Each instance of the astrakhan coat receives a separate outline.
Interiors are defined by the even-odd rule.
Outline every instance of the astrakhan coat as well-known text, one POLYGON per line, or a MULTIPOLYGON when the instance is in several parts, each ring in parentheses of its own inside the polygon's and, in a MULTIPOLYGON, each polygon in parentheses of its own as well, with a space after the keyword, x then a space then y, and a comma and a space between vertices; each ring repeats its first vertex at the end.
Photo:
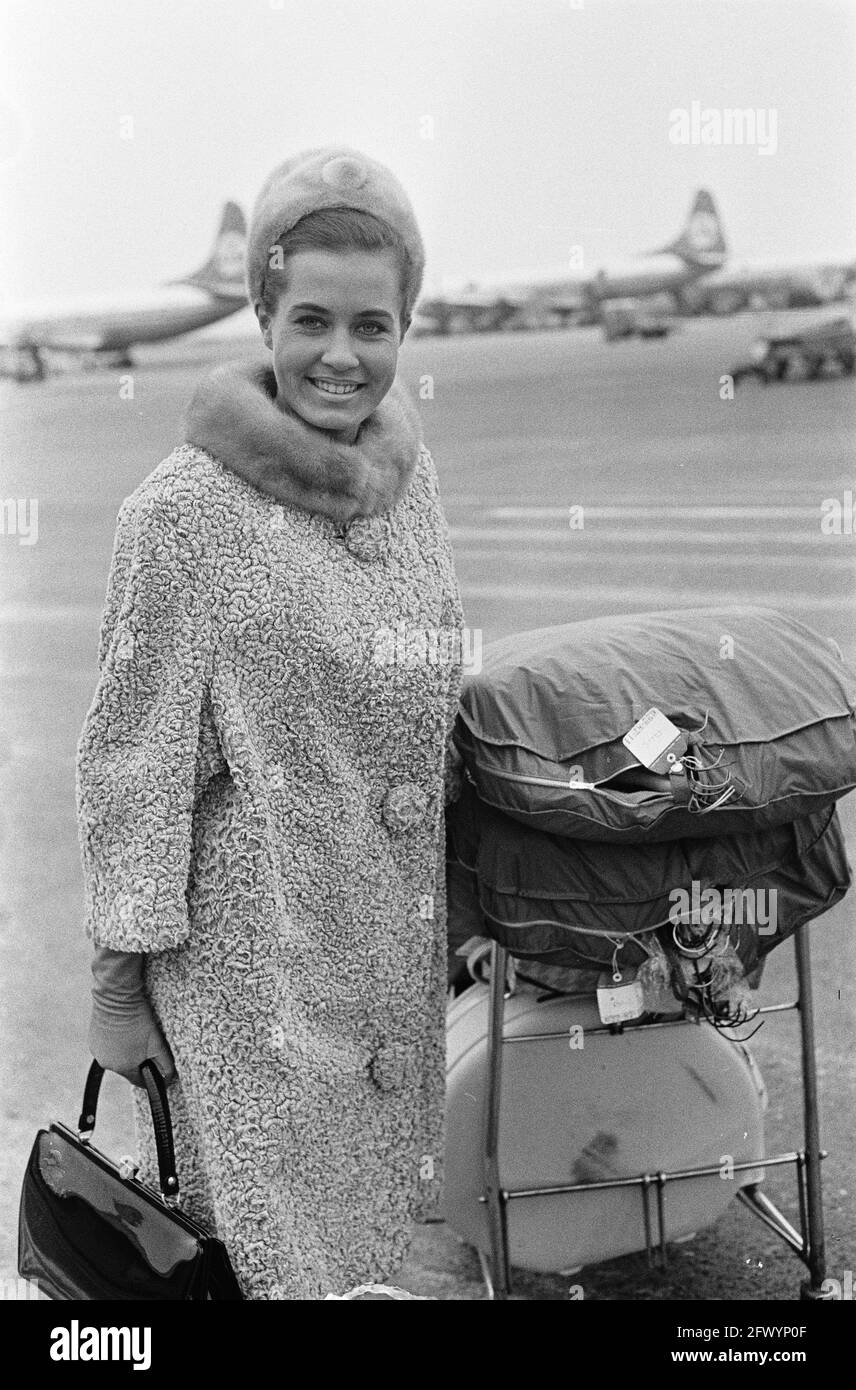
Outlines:
MULTIPOLYGON (((175 1059, 179 1081, 169 1090, 184 1206, 224 1239, 246 1298, 314 1298, 393 1275, 407 1255, 411 1217, 435 1207, 442 1183, 445 965, 444 776, 460 680, 461 605, 434 464, 424 447, 407 493, 385 517, 340 525, 322 515, 279 505, 201 450, 185 444, 154 470, 121 507, 100 641, 100 680, 78 744, 78 804, 88 930, 98 944, 147 954, 147 990, 175 1059)), ((143 1179, 155 1183, 157 1166, 142 1092, 134 1092, 143 1179)))

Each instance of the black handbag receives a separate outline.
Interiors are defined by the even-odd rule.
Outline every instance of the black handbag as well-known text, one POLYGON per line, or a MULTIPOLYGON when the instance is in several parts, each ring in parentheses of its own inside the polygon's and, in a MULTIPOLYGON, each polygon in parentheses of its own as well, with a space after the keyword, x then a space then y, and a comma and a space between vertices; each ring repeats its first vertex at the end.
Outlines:
POLYGON ((58 1122, 38 1131, 25 1172, 19 1209, 18 1272, 22 1278, 35 1281, 42 1293, 55 1300, 237 1300, 243 1299, 224 1244, 178 1209, 179 1188, 167 1091, 162 1075, 153 1061, 142 1062, 141 1072, 150 1103, 158 1159, 160 1192, 135 1179, 91 1145, 103 1068, 94 1060, 88 1072, 77 1133, 58 1122))

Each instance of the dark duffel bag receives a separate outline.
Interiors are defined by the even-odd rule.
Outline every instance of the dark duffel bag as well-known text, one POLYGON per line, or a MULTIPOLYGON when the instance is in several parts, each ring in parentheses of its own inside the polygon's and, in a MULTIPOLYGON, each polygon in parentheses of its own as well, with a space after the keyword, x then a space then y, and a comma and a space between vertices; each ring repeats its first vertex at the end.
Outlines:
POLYGON ((639 939, 669 926, 681 893, 688 904, 714 888, 727 903, 726 890, 742 905, 732 938, 746 973, 775 946, 840 900, 850 888, 851 876, 837 810, 832 806, 791 823, 748 835, 630 845, 571 840, 532 829, 482 803, 466 778, 459 799, 447 809, 448 918, 451 941, 472 935, 476 924, 519 959, 590 970, 609 968, 618 950, 622 967, 642 964, 648 953, 639 939))
POLYGON ((856 786, 856 677, 846 666, 836 645, 788 616, 759 607, 693 609, 596 619, 512 635, 484 647, 482 670, 464 682, 454 734, 455 743, 482 801, 531 826, 570 838, 624 843, 743 834, 785 824, 823 810, 856 786), (670 749, 661 729, 670 727, 678 737, 670 749))

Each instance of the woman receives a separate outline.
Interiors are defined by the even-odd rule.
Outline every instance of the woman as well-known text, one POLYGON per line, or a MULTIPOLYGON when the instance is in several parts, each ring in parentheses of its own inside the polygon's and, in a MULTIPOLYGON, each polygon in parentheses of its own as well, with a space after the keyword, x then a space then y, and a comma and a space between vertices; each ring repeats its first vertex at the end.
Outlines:
MULTIPOLYGON (((461 606, 433 462, 420 442, 415 412, 394 380, 397 357, 420 287, 425 254, 410 204, 392 173, 364 156, 339 148, 306 152, 276 169, 257 199, 248 236, 248 287, 273 367, 261 372, 221 369, 205 382, 191 406, 185 443, 147 477, 120 510, 100 643, 100 678, 78 749, 78 808, 95 982, 90 1045, 99 1062, 139 1083, 139 1062, 153 1055, 168 1076, 184 1205, 224 1240, 247 1299, 314 1298, 394 1274, 407 1254, 412 1218, 435 1205, 442 1177, 445 976, 444 803, 453 779, 448 744, 460 683, 461 606)), ((155 1182, 156 1169, 145 1097, 134 1092, 144 1180, 155 1182)))

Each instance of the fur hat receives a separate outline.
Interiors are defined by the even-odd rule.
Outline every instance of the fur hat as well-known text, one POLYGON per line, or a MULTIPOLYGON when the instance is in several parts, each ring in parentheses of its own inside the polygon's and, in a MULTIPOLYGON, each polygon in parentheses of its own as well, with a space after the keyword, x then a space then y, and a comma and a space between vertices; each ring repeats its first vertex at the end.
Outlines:
POLYGON ((335 146, 301 152, 280 164, 269 176, 256 199, 249 228, 247 252, 247 286, 250 302, 254 308, 260 297, 273 245, 303 217, 313 211, 334 206, 345 206, 373 214, 386 222, 400 234, 408 251, 411 263, 405 286, 405 314, 410 317, 421 287, 425 259, 424 246, 410 201, 398 180, 385 166, 352 149, 335 146))

